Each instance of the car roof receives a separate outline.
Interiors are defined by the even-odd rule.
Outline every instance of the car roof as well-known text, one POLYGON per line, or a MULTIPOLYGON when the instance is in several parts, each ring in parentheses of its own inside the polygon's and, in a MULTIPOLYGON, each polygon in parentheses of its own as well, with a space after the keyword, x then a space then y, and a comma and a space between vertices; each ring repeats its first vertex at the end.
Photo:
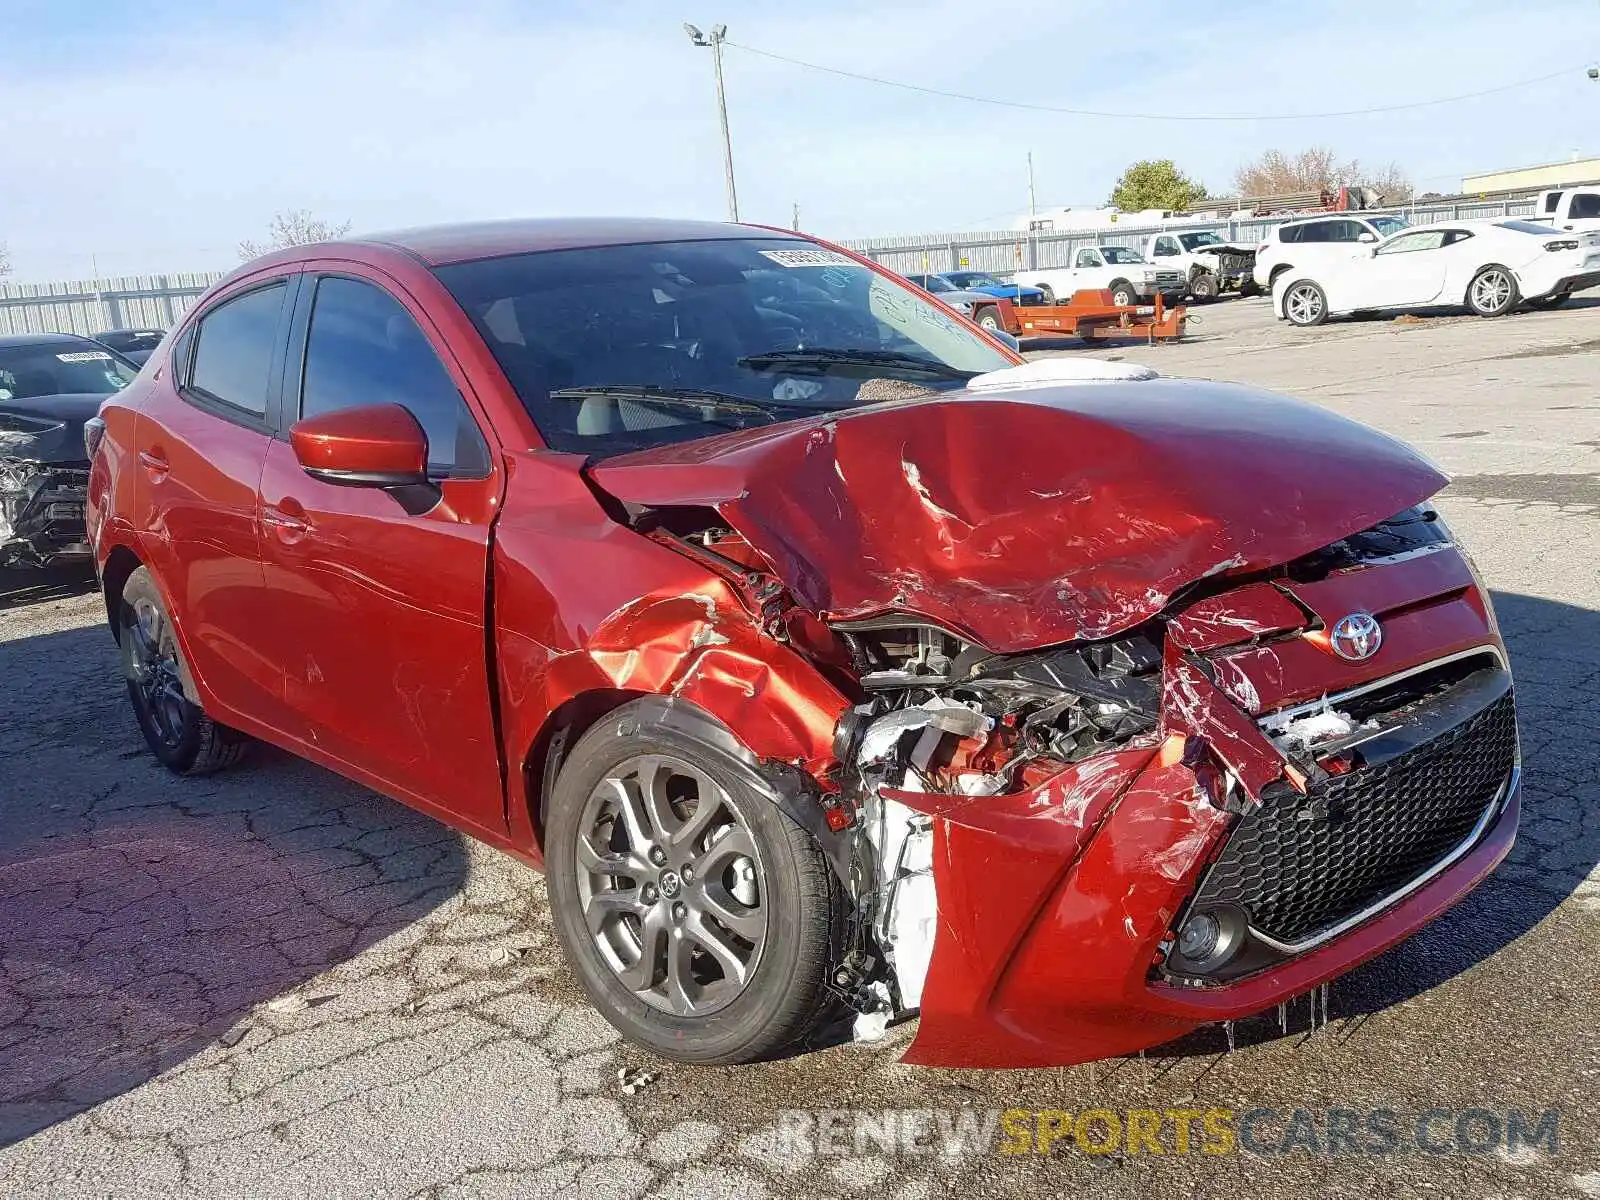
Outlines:
POLYGON ((75 344, 94 341, 89 338, 72 334, 39 332, 7 335, 0 335, 0 349, 4 349, 50 345, 75 344))
POLYGON ((381 245, 404 250, 434 267, 487 258, 542 251, 677 241, 713 240, 757 237, 798 239, 796 234, 750 225, 705 221, 642 218, 550 218, 546 219, 515 219, 407 228, 346 239, 330 245, 381 245))

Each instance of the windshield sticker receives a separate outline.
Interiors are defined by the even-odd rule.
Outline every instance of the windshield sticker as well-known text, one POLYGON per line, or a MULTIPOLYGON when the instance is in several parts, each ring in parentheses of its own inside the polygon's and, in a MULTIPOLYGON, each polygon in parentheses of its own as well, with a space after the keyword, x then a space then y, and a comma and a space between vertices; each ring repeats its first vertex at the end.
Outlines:
POLYGON ((110 361, 110 353, 91 351, 56 354, 55 358, 64 363, 110 361))
POLYGON ((838 252, 824 249, 815 250, 774 250, 760 251, 762 256, 782 267, 790 268, 805 267, 833 267, 858 265, 847 256, 838 252))

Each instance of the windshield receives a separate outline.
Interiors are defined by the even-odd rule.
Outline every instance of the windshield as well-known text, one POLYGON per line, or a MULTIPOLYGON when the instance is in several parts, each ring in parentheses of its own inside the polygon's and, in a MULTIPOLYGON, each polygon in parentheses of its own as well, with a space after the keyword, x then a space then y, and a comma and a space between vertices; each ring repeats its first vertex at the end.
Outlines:
POLYGON ((985 273, 972 271, 948 273, 944 276, 959 289, 979 289, 989 287, 1003 287, 1007 286, 994 277, 985 273))
POLYGON ((730 427, 755 426, 813 411, 830 411, 917 392, 960 388, 966 375, 1009 367, 1015 361, 999 344, 948 314, 914 288, 842 254, 799 239, 759 238, 627 245, 529 253, 444 266, 435 272, 475 324, 550 446, 594 456, 702 437, 730 427), (595 394, 605 388, 632 389, 627 395, 595 394), (648 389, 679 394, 651 399, 648 389))
POLYGON ((1187 233, 1179 235, 1179 240, 1185 249, 1192 251, 1199 247, 1225 244, 1223 240, 1216 234, 1212 232, 1200 232, 1198 233, 1187 233))
POLYGON ((1408 223, 1404 219, 1391 216, 1375 216, 1367 218, 1368 223, 1377 231, 1380 237, 1387 237, 1408 227, 1408 223))
POLYGON ((1101 248, 1105 261, 1110 264, 1139 264, 1145 262, 1142 256, 1138 251, 1125 247, 1107 246, 1101 248))
POLYGON ((110 394, 126 386, 137 374, 136 368, 89 342, 58 342, 0 349, 0 401, 68 394, 110 394))
POLYGON ((936 275, 921 277, 924 289, 931 293, 948 293, 960 290, 943 277, 936 275))

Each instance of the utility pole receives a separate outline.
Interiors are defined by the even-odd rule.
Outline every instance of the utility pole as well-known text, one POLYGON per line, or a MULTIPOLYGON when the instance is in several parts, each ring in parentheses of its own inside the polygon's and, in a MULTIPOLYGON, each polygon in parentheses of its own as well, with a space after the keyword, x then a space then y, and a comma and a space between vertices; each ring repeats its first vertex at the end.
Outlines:
POLYGON ((792 229, 797 232, 800 230, 800 220, 799 215, 800 207, 797 201, 792 206, 792 229))
POLYGON ((725 40, 727 29, 724 24, 714 25, 708 38, 693 24, 685 23, 684 28, 694 46, 712 48, 718 107, 724 156, 726 196, 730 221, 739 222, 738 202, 735 183, 722 63, 722 44, 725 40))
POLYGON ((1030 229, 1037 218, 1037 211, 1033 162, 1031 150, 1027 154, 1028 184, 1030 222, 1030 229))

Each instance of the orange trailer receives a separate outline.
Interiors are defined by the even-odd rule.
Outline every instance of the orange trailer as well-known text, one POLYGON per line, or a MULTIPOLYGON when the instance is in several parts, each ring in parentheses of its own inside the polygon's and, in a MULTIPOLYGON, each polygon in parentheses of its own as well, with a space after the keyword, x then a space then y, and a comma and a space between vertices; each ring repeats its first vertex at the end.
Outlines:
POLYGON ((1150 305, 1119 305, 1113 302, 1111 292, 1106 290, 1083 290, 1074 293, 1066 304, 1013 307, 1007 329, 1019 337, 1075 334, 1087 342, 1094 342, 1103 335, 1142 338, 1151 343, 1182 337, 1188 313, 1184 306, 1165 307, 1159 293, 1150 305))

